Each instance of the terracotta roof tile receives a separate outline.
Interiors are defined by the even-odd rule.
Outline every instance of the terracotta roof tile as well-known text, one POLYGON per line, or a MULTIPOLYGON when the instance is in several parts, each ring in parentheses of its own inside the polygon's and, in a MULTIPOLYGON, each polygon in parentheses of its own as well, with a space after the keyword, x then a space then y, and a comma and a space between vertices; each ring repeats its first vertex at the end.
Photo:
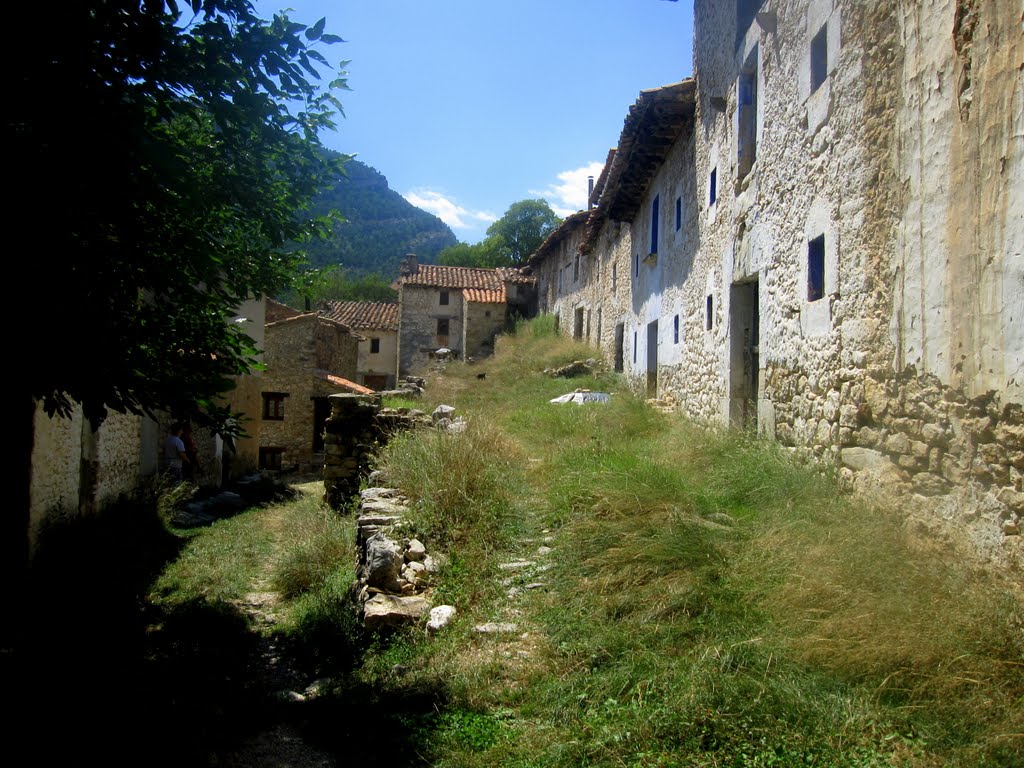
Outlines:
POLYGON ((399 304, 390 302, 323 301, 320 305, 326 316, 333 320, 343 323, 353 328, 366 329, 397 330, 399 326, 399 304))
POLYGON ((327 373, 323 371, 316 371, 314 375, 318 378, 357 394, 375 394, 375 391, 344 378, 327 373))
POLYGON ((469 288, 464 290, 465 301, 477 303, 505 303, 507 299, 504 287, 494 290, 469 288))
POLYGON ((603 172, 600 196, 588 222, 581 249, 587 252, 593 247, 601 227, 606 220, 629 221, 635 216, 651 179, 661 167, 673 146, 688 126, 692 126, 695 109, 696 82, 692 77, 679 82, 653 89, 643 90, 626 116, 616 152, 610 155, 603 172))
POLYGON ((315 321, 328 324, 335 326, 344 333, 360 341, 364 341, 365 337, 354 331, 351 327, 346 324, 327 316, 318 310, 313 312, 301 313, 286 317, 282 319, 266 323, 266 328, 272 328, 284 325, 311 321, 315 321))
POLYGON ((404 285, 424 286, 455 289, 478 289, 492 291, 503 290, 504 282, 523 283, 533 283, 535 279, 522 273, 518 268, 502 268, 492 269, 420 264, 415 272, 401 276, 399 282, 404 285))

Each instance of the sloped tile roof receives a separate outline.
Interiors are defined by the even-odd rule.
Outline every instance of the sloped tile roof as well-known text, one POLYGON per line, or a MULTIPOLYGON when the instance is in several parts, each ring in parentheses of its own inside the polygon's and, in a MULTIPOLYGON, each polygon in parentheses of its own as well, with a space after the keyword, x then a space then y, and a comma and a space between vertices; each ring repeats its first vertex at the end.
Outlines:
POLYGON ((477 303, 505 303, 507 299, 504 287, 497 290, 475 289, 477 288, 464 289, 464 294, 466 301, 477 303))
POLYGON ((425 264, 419 264, 415 272, 406 275, 400 278, 400 282, 404 285, 412 285, 454 289, 475 288, 495 290, 501 286, 501 279, 495 269, 488 269, 425 264))
POLYGON ((560 226, 551 232, 545 240, 529 258, 527 263, 530 267, 534 267, 546 258, 554 253, 556 249, 562 241, 568 238, 588 221, 591 211, 587 210, 577 212, 565 218, 560 226))
POLYGON ((532 284, 536 282, 536 278, 528 274, 518 267, 502 267, 496 269, 500 277, 503 281, 518 284, 532 284))
POLYGON ((402 276, 399 280, 402 285, 423 286, 453 289, 478 289, 490 291, 504 290, 504 283, 534 283, 535 279, 513 267, 491 269, 425 264, 419 264, 414 272, 402 276))
POLYGON ((265 301, 266 308, 265 323, 271 323, 303 314, 302 311, 295 309, 273 299, 267 297, 265 301))
POLYGON ((615 154, 610 153, 600 180, 601 193, 596 206, 591 213, 581 247, 582 251, 589 251, 596 241, 600 229, 605 220, 628 221, 635 216, 650 181, 664 163, 673 146, 693 120, 695 108, 696 81, 691 77, 679 82, 656 88, 642 91, 626 117, 615 154))
POLYGON ((355 331, 348 325, 327 316, 323 313, 319 311, 301 313, 287 316, 282 319, 266 323, 265 328, 275 328, 288 324, 292 324, 313 321, 319 322, 335 326, 343 333, 360 341, 364 341, 365 337, 355 331))
POLYGON ((400 305, 396 303, 388 302, 325 301, 320 305, 327 317, 357 329, 364 329, 397 330, 399 326, 400 305))

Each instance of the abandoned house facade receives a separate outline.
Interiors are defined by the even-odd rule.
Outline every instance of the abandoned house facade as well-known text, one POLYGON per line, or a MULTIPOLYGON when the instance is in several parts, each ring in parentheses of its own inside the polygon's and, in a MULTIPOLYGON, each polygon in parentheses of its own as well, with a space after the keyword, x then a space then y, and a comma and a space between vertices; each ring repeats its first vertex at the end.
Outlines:
POLYGON ((398 337, 400 306, 395 302, 324 301, 321 308, 328 317, 351 328, 364 337, 359 343, 355 382, 376 391, 395 389, 397 377, 398 337))
POLYGON ((260 419, 259 468, 266 470, 294 470, 301 473, 321 471, 323 464, 324 445, 323 426, 330 413, 329 396, 342 391, 369 394, 371 390, 352 381, 356 374, 359 342, 364 339, 346 325, 328 317, 320 311, 300 312, 268 299, 267 323, 265 327, 264 356, 265 370, 262 377, 260 419))
MULTIPOLYGON (((84 415, 80 406, 76 406, 68 417, 49 416, 37 402, 34 417, 29 496, 28 543, 30 551, 34 550, 42 530, 49 522, 63 517, 98 512, 124 498, 131 498, 143 487, 157 482, 163 466, 161 457, 164 440, 175 415, 162 413, 157 418, 111 412, 100 426, 93 425, 84 415)), ((201 472, 195 481, 201 485, 216 485, 255 470, 258 462, 260 392, 262 388, 262 372, 256 370, 237 378, 223 402, 233 413, 243 413, 245 436, 228 444, 218 435, 204 429, 195 430, 201 472)), ((242 325, 246 334, 261 348, 264 340, 265 299, 246 301, 230 319, 242 325)))
POLYGON ((515 316, 528 317, 536 307, 535 279, 515 268, 491 269, 419 264, 413 254, 403 260, 397 283, 400 309, 398 350, 398 372, 400 376, 422 372, 438 350, 447 350, 452 357, 471 358, 486 356, 492 352, 496 335, 506 329, 515 316))
POLYGON ((695 0, 694 78, 641 93, 593 191, 590 210, 569 217, 528 261, 537 281, 541 311, 556 313, 560 330, 596 345, 637 391, 678 400, 681 410, 698 420, 752 429, 836 464, 853 487, 885 484, 907 492, 908 501, 948 521, 981 520, 968 531, 994 550, 1018 547, 1024 507, 1024 215, 1024 39, 1018 2, 949 0, 930 3, 847 0, 695 0))

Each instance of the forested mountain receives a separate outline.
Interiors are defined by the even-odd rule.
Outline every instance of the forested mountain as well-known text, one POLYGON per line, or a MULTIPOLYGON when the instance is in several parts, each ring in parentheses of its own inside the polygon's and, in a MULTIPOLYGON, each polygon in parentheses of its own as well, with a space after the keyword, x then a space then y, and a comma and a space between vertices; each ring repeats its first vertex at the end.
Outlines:
POLYGON ((316 198, 313 211, 318 216, 336 208, 345 218, 345 222, 334 225, 334 237, 307 245, 310 263, 316 267, 342 264, 349 275, 356 276, 368 273, 378 273, 388 278, 397 278, 399 265, 405 254, 415 253, 421 263, 435 262, 437 254, 443 249, 455 244, 457 240, 450 228, 436 216, 414 206, 399 194, 389 188, 386 177, 371 167, 355 159, 345 163, 347 175, 339 179, 332 189, 326 191, 316 198))

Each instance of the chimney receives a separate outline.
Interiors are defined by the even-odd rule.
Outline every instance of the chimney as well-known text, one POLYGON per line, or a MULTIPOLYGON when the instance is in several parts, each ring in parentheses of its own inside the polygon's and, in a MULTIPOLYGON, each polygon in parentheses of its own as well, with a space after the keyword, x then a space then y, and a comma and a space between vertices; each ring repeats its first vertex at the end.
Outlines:
POLYGON ((594 188, 594 178, 592 175, 588 177, 588 187, 587 208, 589 211, 592 207, 592 200, 594 188))
POLYGON ((418 271, 418 266, 416 254, 407 254, 400 265, 400 277, 404 277, 416 274, 418 271))

